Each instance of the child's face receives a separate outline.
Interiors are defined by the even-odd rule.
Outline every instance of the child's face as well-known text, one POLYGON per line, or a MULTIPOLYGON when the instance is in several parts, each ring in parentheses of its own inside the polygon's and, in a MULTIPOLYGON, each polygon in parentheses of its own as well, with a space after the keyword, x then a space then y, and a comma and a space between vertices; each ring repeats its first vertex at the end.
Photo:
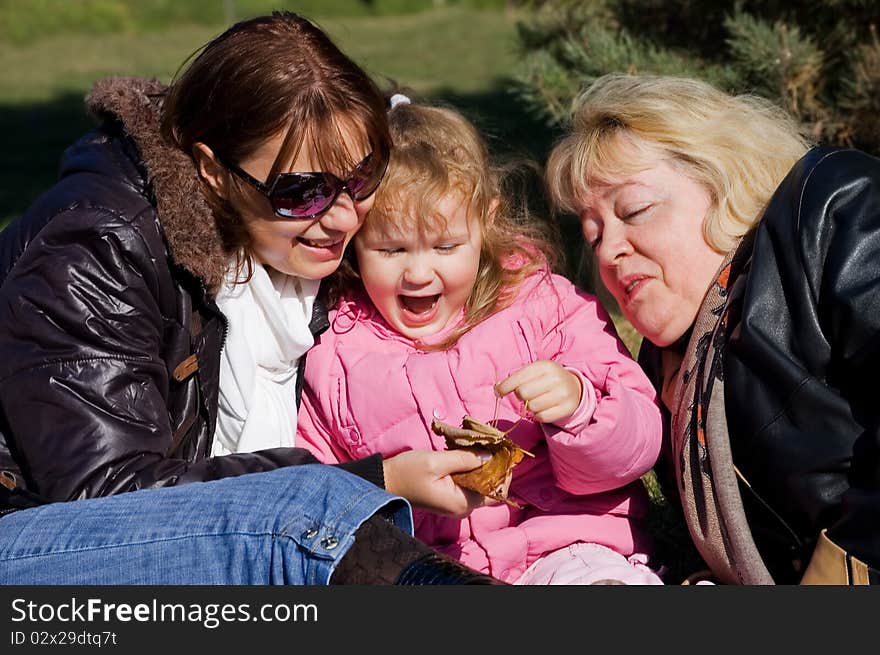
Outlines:
POLYGON ((437 212, 446 219, 446 224, 427 230, 368 225, 359 232, 354 241, 362 282, 371 300, 388 324, 405 336, 414 339, 430 336, 442 330, 463 308, 474 286, 479 266, 482 239, 478 221, 469 215, 468 206, 458 195, 446 194, 437 205, 437 212))

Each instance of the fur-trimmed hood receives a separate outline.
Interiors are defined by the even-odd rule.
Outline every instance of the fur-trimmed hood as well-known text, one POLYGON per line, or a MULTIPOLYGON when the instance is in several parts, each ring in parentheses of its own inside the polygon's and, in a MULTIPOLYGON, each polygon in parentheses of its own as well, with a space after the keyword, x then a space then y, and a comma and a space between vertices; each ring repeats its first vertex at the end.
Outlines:
POLYGON ((140 154, 142 168, 146 171, 148 185, 152 187, 158 214, 173 261, 203 281, 210 292, 215 292, 222 282, 228 258, 210 208, 203 195, 200 181, 193 161, 190 156, 166 141, 161 134, 161 114, 160 109, 166 86, 158 81, 131 77, 112 77, 96 82, 86 99, 89 110, 99 119, 114 119, 120 122, 126 134, 132 139, 140 154))

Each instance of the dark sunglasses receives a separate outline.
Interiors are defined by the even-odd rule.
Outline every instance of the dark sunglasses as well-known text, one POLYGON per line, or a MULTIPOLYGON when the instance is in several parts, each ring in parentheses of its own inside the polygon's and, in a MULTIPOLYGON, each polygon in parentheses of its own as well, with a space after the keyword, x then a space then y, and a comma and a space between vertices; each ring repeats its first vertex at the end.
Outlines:
POLYGON ((328 210, 344 190, 355 201, 363 201, 375 192, 384 175, 388 165, 388 156, 373 151, 357 164, 345 181, 328 172, 299 172, 278 174, 264 183, 256 179, 235 165, 220 160, 221 164, 238 177, 252 186, 268 198, 277 217, 288 219, 314 219, 328 210))

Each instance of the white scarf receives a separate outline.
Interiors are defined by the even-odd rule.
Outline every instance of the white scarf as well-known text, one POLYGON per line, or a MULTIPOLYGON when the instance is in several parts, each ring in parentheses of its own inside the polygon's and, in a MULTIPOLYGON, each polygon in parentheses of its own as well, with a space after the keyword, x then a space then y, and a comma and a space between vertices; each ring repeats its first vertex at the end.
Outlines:
POLYGON ((212 448, 212 455, 255 451, 268 448, 293 446, 295 441, 297 413, 295 390, 299 358, 313 345, 314 340, 308 326, 319 282, 287 275, 254 263, 254 274, 247 283, 233 285, 234 277, 228 277, 215 302, 228 319, 228 332, 221 356, 217 428, 212 448))

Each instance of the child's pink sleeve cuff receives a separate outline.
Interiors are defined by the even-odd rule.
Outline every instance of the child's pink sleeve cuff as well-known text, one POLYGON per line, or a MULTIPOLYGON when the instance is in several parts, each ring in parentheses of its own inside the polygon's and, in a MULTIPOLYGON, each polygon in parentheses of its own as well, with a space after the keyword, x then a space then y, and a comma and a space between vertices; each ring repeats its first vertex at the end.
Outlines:
POLYGON ((568 417, 555 422, 558 427, 572 434, 577 434, 587 427, 596 409, 598 402, 596 391, 593 385, 579 370, 564 366, 565 370, 575 375, 580 381, 582 390, 580 403, 573 413, 568 417))

